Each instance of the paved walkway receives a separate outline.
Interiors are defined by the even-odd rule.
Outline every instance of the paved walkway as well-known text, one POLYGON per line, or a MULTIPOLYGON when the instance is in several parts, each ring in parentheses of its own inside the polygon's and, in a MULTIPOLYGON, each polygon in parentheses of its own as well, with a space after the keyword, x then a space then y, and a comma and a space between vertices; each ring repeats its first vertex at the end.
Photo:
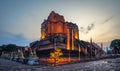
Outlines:
POLYGON ((67 65, 55 66, 57 67, 45 66, 41 65, 37 66, 32 66, 26 65, 19 63, 3 59, 0 59, 0 71, 120 71, 120 58, 116 58, 114 59, 105 59, 96 61, 86 62, 71 64, 67 65))

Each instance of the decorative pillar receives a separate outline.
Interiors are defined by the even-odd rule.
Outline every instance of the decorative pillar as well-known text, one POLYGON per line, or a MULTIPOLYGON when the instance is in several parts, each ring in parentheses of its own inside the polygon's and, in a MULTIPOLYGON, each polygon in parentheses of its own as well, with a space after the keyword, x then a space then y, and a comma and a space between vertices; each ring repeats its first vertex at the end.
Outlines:
POLYGON ((72 28, 72 50, 74 50, 74 33, 72 28))
POLYGON ((70 35, 69 28, 67 28, 67 50, 70 50, 70 35))
POLYGON ((44 39, 45 37, 45 29, 43 27, 41 30, 41 39, 44 39))
POLYGON ((78 59, 80 62, 80 53, 81 49, 79 44, 78 46, 78 53, 79 51, 78 55, 79 53, 78 59))

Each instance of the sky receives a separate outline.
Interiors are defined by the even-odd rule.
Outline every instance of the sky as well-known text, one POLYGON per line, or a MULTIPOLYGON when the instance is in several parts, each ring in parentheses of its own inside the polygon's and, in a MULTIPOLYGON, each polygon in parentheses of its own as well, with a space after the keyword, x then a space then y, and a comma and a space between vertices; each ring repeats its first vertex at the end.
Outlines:
POLYGON ((77 24, 79 28, 79 37, 81 40, 90 41, 91 36, 93 40, 93 41, 99 44, 102 42, 104 46, 105 47, 109 47, 110 43, 113 39, 120 39, 120 7, 120 0, 0 0, 0 45, 6 44, 10 44, 9 43, 18 45, 23 46, 29 46, 29 43, 34 41, 36 40, 40 40, 41 32, 40 34, 41 23, 47 18, 51 11, 54 11, 59 14, 64 16, 65 20, 65 21, 72 22, 77 24))

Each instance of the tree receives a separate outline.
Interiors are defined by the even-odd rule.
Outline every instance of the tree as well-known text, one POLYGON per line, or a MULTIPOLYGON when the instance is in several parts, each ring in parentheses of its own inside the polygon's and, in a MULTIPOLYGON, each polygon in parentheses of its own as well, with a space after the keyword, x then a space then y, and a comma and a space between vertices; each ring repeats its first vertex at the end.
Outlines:
POLYGON ((8 52, 12 52, 17 51, 17 46, 14 44, 8 44, 6 47, 6 51, 8 52))
POLYGON ((116 53, 120 54, 120 39, 116 39, 112 41, 110 47, 112 49, 113 53, 118 54, 116 53))
POLYGON ((60 50, 62 49, 56 48, 56 50, 54 52, 50 53, 50 57, 53 61, 54 63, 54 67, 59 61, 59 59, 61 55, 63 55, 62 51, 60 50))
POLYGON ((3 45, 3 52, 6 54, 11 56, 12 55, 13 57, 14 53, 13 52, 17 51, 17 46, 14 44, 10 44, 6 45, 3 45))
POLYGON ((0 57, 2 54, 2 48, 4 47, 0 46, 0 57))

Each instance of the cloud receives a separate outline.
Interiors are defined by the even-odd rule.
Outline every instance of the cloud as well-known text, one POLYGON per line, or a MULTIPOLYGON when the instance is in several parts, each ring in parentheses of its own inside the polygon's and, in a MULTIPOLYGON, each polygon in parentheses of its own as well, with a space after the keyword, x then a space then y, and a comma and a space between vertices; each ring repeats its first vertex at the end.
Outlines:
POLYGON ((94 23, 93 23, 87 26, 87 32, 91 31, 93 29, 94 25, 94 23))
POLYGON ((108 22, 113 19, 114 16, 113 15, 111 16, 105 20, 102 24, 104 24, 108 22))
POLYGON ((88 34, 94 27, 95 22, 92 23, 87 26, 87 28, 84 27, 80 27, 80 32, 85 33, 83 34, 88 34))
POLYGON ((85 32, 84 27, 80 27, 80 32, 84 32, 84 30, 85 32))
MULTIPOLYGON (((80 27, 80 32, 86 34, 87 34, 94 28, 95 22, 94 22, 90 24, 86 27, 80 27)), ((104 24, 108 22, 114 18, 114 15, 111 16, 105 20, 104 20, 102 24, 104 24)))
POLYGON ((19 34, 17 35, 6 32, 0 32, 0 45, 7 44, 14 44, 22 46, 28 46, 30 42, 31 41, 27 39, 21 34, 19 34))

